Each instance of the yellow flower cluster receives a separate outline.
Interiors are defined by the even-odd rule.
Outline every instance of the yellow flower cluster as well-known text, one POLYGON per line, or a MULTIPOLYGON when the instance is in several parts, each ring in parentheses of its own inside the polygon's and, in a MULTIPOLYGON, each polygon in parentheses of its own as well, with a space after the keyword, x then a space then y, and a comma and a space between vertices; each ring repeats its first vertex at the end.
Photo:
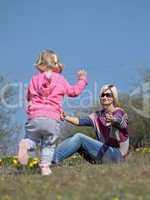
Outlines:
POLYGON ((118 197, 113 197, 112 200, 122 200, 118 197))
MULTIPOLYGON (((4 157, 0 159, 0 166, 12 166, 18 168, 20 168, 22 166, 19 162, 17 156, 11 156, 7 157, 4 157)), ((38 168, 39 163, 39 159, 37 158, 29 158, 28 165, 27 163, 27 168, 33 168, 31 169, 35 168, 38 168)))
POLYGON ((138 148, 137 147, 136 152, 143 153, 150 153, 150 147, 145 147, 143 148, 138 148))
POLYGON ((39 159, 37 158, 33 158, 35 159, 30 160, 29 164, 28 164, 30 168, 32 168, 37 167, 39 163, 39 159))

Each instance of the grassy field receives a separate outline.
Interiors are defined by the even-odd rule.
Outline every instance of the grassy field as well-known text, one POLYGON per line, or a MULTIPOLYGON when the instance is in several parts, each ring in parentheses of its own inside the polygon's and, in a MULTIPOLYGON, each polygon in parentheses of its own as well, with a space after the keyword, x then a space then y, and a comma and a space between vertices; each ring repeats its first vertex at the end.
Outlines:
POLYGON ((101 200, 150 200, 150 154, 139 154, 135 153, 130 155, 127 162, 121 164, 105 165, 93 165, 89 164, 81 159, 72 159, 66 160, 63 165, 55 168, 53 168, 53 174, 48 177, 42 177, 37 171, 33 173, 30 171, 24 171, 20 172, 12 167, 0 167, 0 200, 85 200, 92 200, 96 199, 101 200))

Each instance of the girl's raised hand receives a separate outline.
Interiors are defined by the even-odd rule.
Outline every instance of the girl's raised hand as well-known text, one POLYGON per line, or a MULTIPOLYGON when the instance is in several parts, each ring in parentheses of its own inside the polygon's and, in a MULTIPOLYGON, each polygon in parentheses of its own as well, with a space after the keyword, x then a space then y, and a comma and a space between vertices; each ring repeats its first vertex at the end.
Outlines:
POLYGON ((87 75, 87 72, 84 70, 80 70, 79 69, 78 74, 80 81, 82 79, 86 79, 87 75))

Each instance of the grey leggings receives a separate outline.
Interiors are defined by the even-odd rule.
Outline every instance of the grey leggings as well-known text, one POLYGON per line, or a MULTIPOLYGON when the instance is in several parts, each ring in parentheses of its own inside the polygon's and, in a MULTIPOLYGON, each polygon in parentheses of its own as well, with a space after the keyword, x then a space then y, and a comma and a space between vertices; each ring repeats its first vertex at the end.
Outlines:
POLYGON ((35 149, 37 145, 39 145, 41 149, 41 163, 44 164, 48 164, 50 165, 53 158, 54 151, 56 146, 57 139, 59 138, 60 134, 60 124, 58 121, 54 120, 44 117, 38 117, 28 121, 25 125, 25 129, 26 133, 24 138, 27 139, 29 148, 27 149, 32 150, 30 149, 34 150, 35 149))

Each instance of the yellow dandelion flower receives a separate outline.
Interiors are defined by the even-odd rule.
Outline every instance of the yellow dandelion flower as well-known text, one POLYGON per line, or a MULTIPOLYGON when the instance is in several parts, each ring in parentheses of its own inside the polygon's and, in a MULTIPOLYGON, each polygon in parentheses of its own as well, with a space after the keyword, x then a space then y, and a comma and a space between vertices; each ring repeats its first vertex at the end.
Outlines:
POLYGON ((63 199, 61 195, 57 195, 57 198, 55 199, 59 200, 63 200, 63 199))
POLYGON ((29 163, 29 167, 32 168, 33 167, 33 163, 31 163, 33 162, 29 163))
POLYGON ((118 197, 113 197, 112 200, 120 200, 120 198, 118 197))
POLYGON ((35 161, 39 162, 39 159, 38 158, 34 158, 33 161, 35 161))
POLYGON ((136 152, 139 152, 140 150, 140 148, 138 148, 137 147, 136 152))
POLYGON ((13 164, 16 164, 14 165, 18 164, 18 161, 16 159, 13 159, 13 164))
POLYGON ((75 155, 74 155, 70 158, 75 159, 79 156, 75 155))
POLYGON ((37 165, 38 163, 39 162, 35 160, 33 161, 32 162, 33 165, 37 165))

